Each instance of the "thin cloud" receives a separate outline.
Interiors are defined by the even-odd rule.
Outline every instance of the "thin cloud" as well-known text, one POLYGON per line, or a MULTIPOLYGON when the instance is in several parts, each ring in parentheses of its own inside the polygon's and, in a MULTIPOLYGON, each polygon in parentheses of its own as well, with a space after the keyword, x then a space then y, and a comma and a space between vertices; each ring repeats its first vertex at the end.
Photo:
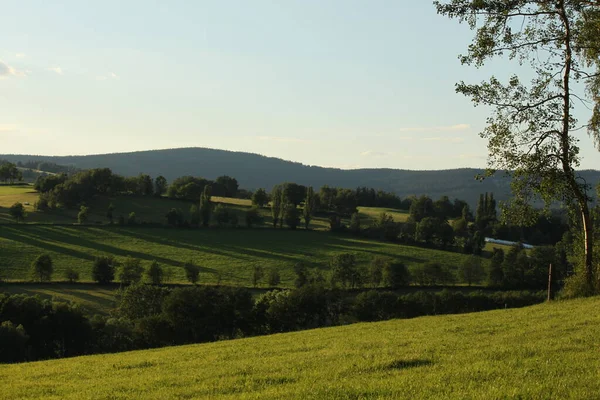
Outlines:
POLYGON ((455 125, 446 126, 426 127, 419 127, 405 128, 401 128, 396 131, 400 132, 451 132, 464 131, 469 129, 472 127, 468 124, 457 124, 455 125))
POLYGON ((104 81, 110 79, 119 79, 119 77, 116 73, 112 72, 108 75, 103 75, 97 76, 94 78, 98 81, 104 81))
POLYGON ((25 58, 26 56, 26 54, 22 53, 16 53, 15 56, 17 58, 25 58))
POLYGON ((310 140, 295 138, 289 137, 285 137, 263 136, 258 136, 258 139, 262 141, 268 141, 284 143, 306 144, 314 142, 310 140))
POLYGON ((3 79, 8 78, 12 76, 25 76, 25 72, 19 71, 5 63, 1 61, 0 62, 0 79, 3 79))
POLYGON ((460 137, 428 137, 420 139, 423 141, 447 142, 448 143, 460 143, 464 142, 464 138, 460 137))
POLYGON ((54 72, 59 75, 63 75, 64 72, 63 72, 62 68, 57 66, 58 67, 54 67, 48 68, 48 71, 50 71, 54 72))
POLYGON ((377 151, 369 150, 361 153, 359 154, 363 157, 375 157, 377 158, 390 156, 393 154, 391 153, 377 151))
POLYGON ((0 133, 6 133, 17 132, 18 130, 18 126, 15 124, 0 124, 0 133))

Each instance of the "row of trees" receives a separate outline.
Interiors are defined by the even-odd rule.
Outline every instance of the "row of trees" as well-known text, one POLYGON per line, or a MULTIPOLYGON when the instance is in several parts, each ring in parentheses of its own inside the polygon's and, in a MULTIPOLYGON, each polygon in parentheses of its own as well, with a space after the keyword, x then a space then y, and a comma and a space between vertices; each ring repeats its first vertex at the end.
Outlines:
POLYGON ((153 180, 149 175, 141 174, 136 177, 124 177, 114 174, 107 168, 82 171, 70 176, 65 174, 42 176, 35 182, 35 189, 41 193, 37 205, 37 209, 56 208, 60 207, 73 208, 89 202, 95 195, 109 195, 132 194, 144 196, 161 196, 167 191, 167 182, 165 178, 160 176, 153 180))
MULTIPOLYGON (((460 265, 450 266, 435 262, 424 263, 413 266, 410 270, 403 264, 389 258, 377 256, 372 259, 368 265, 360 264, 353 253, 341 253, 331 258, 325 271, 318 268, 311 269, 300 263, 294 266, 295 279, 294 283, 297 288, 310 284, 320 284, 333 288, 354 289, 368 287, 376 288, 385 287, 396 289, 414 284, 424 286, 451 285, 457 283, 463 283, 469 285, 483 283, 491 287, 507 289, 526 289, 543 290, 547 284, 549 264, 554 265, 553 278, 557 287, 571 272, 564 247, 537 247, 528 251, 517 245, 512 247, 506 254, 500 249, 495 249, 489 267, 484 266, 482 258, 477 256, 466 257, 460 265)), ((142 282, 157 285, 172 279, 173 269, 165 268, 155 261, 144 266, 139 259, 128 257, 120 261, 110 256, 103 256, 95 259, 92 269, 92 279, 101 284, 107 284, 116 280, 123 285, 128 285, 142 282)), ((41 282, 51 281, 54 270, 53 262, 49 254, 42 254, 35 259, 31 266, 31 275, 33 280, 41 282)), ((263 283, 270 287, 276 287, 282 282, 278 268, 265 269, 259 265, 252 268, 252 284, 255 288, 263 283)), ((201 267, 190 260, 181 264, 187 280, 194 285, 200 282, 201 267)), ((79 273, 71 267, 64 271, 63 278, 71 282, 79 280, 79 273)))
POLYGON ((401 295, 392 292, 370 291, 356 295, 314 284, 291 290, 274 290, 254 298, 249 290, 240 288, 198 286, 170 289, 156 285, 129 285, 120 294, 116 310, 108 317, 100 316, 88 317, 76 306, 24 295, 12 295, 0 294, 0 362, 15 362, 75 356, 85 354, 113 352, 219 340, 329 326, 358 321, 372 321, 393 318, 408 318, 423 315, 470 312, 499 308, 524 306, 544 301, 543 293, 520 292, 470 293, 443 291, 436 293, 421 292, 401 295))

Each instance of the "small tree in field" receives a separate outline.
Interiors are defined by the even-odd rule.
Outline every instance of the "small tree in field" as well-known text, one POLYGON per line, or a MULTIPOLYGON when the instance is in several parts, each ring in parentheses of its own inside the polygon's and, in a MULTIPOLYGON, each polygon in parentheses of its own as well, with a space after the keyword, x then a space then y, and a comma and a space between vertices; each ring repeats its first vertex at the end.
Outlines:
POLYGON ((377 287, 381 284, 383 277, 383 271, 385 266, 389 264, 389 260, 382 257, 373 258, 369 267, 369 281, 373 287, 377 287))
POLYGON ((200 198, 200 212, 202 224, 204 227, 208 227, 210 223, 210 219, 212 210, 211 197, 211 185, 206 185, 200 198))
POLYGON ((198 282, 199 278, 200 271, 200 267, 194 264, 192 260, 190 260, 184 264, 184 268, 187 280, 193 284, 195 284, 198 282))
POLYGON ((281 185, 277 185, 273 187, 271 195, 272 200, 271 203, 271 209, 272 215, 273 227, 276 228, 278 223, 282 217, 282 213, 283 207, 282 197, 283 191, 281 185))
POLYGON ((79 280, 80 276, 78 271, 71 267, 68 267, 64 272, 64 276, 66 280, 70 283, 73 283, 79 280))
POLYGON ((124 285, 128 285, 140 282, 144 270, 139 259, 136 259, 128 256, 119 269, 117 279, 124 285))
POLYGON ((92 270, 92 279, 100 284, 108 284, 114 280, 115 272, 115 262, 114 258, 105 256, 95 258, 92 270))
POLYGON ((485 272, 479 257, 473 255, 466 259, 461 265, 459 269, 459 275, 462 281, 466 283, 470 286, 474 283, 478 283, 482 281, 485 276, 485 272))
POLYGON ((256 207, 252 207, 246 211, 245 217, 246 225, 248 228, 252 228, 254 226, 262 223, 263 219, 258 208, 256 207))
POLYGON ((261 266, 254 266, 253 269, 252 282, 254 287, 257 287, 260 282, 263 278, 264 276, 264 272, 261 266))
POLYGON ((134 225, 137 223, 136 214, 135 212, 131 212, 128 216, 127 220, 127 224, 130 225, 134 225))
POLYGON ((280 284, 281 280, 280 274, 278 269, 276 268, 271 268, 267 276, 267 282, 270 287, 275 287, 280 284))
POLYGON ((86 220, 87 221, 89 214, 89 208, 85 206, 81 205, 80 210, 77 216, 79 224, 85 224, 86 220))
POLYGON ((410 285, 411 277, 409 272, 406 266, 402 263, 393 263, 389 262, 384 265, 383 272, 383 280, 385 285, 394 289, 410 285))
POLYGON ((360 233, 361 229, 361 222, 359 213, 356 212, 351 215, 351 218, 349 228, 351 232, 356 234, 360 233))
POLYGON ((10 207, 9 212, 11 216, 17 223, 22 222, 25 220, 26 214, 25 209, 22 203, 18 202, 16 202, 10 207))
POLYGON ((110 203, 107 209, 107 211, 106 216, 109 221, 110 224, 113 224, 113 216, 115 207, 114 207, 113 203, 110 203))
POLYGON ((264 207, 268 202, 268 195, 265 190, 266 189, 260 188, 256 190, 252 196, 252 204, 260 208, 260 207, 264 207))
POLYGON ((145 271, 146 278, 151 284, 155 285, 159 285, 162 283, 164 275, 164 271, 158 262, 155 259, 145 271))
POLYGON ((46 282, 50 281, 53 271, 53 262, 49 254, 42 254, 36 258, 33 262, 31 266, 31 271, 33 279, 42 282, 46 282))
POLYGON ((300 213, 296 206, 292 204, 287 204, 285 208, 283 217, 286 224, 291 230, 295 230, 300 223, 300 213))
POLYGON ((303 210, 303 214, 305 225, 305 229, 309 229, 309 225, 311 220, 314 213, 315 200, 314 191, 312 186, 307 188, 307 193, 305 201, 303 210))

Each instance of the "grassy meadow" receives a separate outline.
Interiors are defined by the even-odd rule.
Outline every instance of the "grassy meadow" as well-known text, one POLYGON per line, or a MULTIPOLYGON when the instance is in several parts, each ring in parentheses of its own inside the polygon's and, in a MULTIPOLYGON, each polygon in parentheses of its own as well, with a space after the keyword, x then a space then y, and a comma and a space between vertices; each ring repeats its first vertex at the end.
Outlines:
POLYGON ((540 305, 519 309, 500 310, 470 314, 439 316, 361 324, 221 342, 30 363, 0 366, 0 378, 3 383, 0 399, 62 398, 135 399, 215 398, 230 399, 339 399, 381 398, 398 399, 550 399, 595 399, 600 391, 600 359, 597 355, 600 333, 600 298, 591 298, 540 305))
POLYGON ((260 266, 264 269, 275 268, 280 271, 283 286, 292 286, 294 278, 293 266, 300 262, 311 268, 328 269, 328 262, 334 255, 348 252, 356 254, 358 262, 366 265, 376 256, 389 257, 405 263, 409 267, 426 262, 435 261, 453 268, 458 267, 468 256, 457 253, 354 238, 321 231, 258 229, 199 229, 189 230, 141 227, 31 225, 4 225, 0 230, 0 274, 6 280, 29 280, 29 266, 36 256, 43 253, 49 253, 55 263, 55 280, 63 280, 62 272, 69 266, 79 271, 82 281, 91 281, 91 269, 94 258, 101 255, 112 255, 121 259, 128 256, 141 259, 146 265, 155 259, 169 272, 170 282, 186 282, 182 264, 190 259, 201 267, 200 283, 220 283, 250 286, 253 266, 260 266))

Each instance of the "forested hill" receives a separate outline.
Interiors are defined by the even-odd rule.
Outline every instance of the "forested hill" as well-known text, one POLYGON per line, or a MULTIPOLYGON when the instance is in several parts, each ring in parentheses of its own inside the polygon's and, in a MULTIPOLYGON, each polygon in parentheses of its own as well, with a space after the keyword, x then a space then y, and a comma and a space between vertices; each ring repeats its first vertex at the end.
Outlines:
MULTIPOLYGON (((497 177, 480 182, 474 179, 481 170, 471 169, 463 169, 428 171, 420 171, 389 169, 365 169, 345 170, 313 166, 255 154, 203 148, 183 148, 175 149, 81 156, 0 155, 0 159, 5 159, 13 162, 46 161, 64 165, 71 165, 81 169, 107 167, 119 174, 130 176, 144 173, 154 176, 163 175, 169 180, 186 175, 201 176, 211 180, 222 175, 228 175, 236 178, 242 188, 251 189, 262 187, 269 189, 277 183, 291 182, 318 187, 325 185, 350 188, 365 186, 394 192, 401 196, 426 194, 434 198, 446 195, 452 198, 461 198, 473 204, 477 201, 479 194, 486 191, 494 193, 497 199, 502 200, 508 198, 510 192, 507 178, 497 177)), ((583 171, 582 175, 588 183, 595 184, 599 181, 600 171, 583 171)))

